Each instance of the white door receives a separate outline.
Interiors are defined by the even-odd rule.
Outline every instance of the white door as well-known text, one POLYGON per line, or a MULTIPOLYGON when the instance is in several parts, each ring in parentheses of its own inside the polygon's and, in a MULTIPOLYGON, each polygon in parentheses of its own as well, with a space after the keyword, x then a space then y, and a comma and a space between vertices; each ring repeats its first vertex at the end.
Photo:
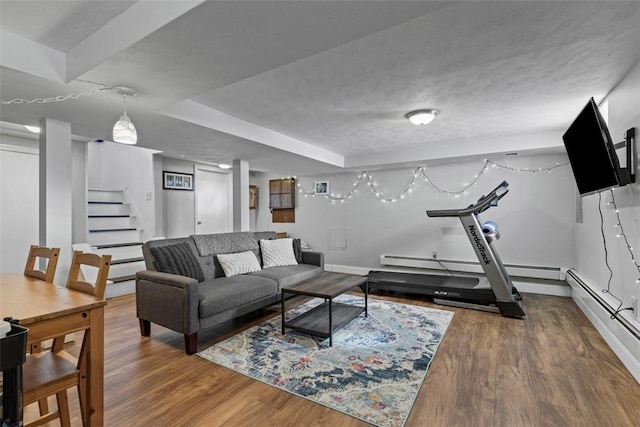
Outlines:
POLYGON ((195 183, 196 203, 196 234, 203 234, 227 232, 230 231, 229 216, 229 186, 230 174, 220 173, 198 168, 196 171, 195 183))

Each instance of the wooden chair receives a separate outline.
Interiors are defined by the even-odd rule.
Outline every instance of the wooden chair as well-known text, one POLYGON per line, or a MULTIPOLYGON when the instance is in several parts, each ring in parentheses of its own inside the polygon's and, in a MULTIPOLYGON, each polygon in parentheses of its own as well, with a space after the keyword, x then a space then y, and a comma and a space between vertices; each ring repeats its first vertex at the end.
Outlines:
POLYGON ((111 255, 100 255, 93 253, 85 253, 81 251, 74 251, 73 258, 66 286, 67 288, 76 290, 93 296, 99 300, 103 300, 106 288, 107 278, 111 261, 111 255), (81 270, 82 266, 96 267, 98 270, 95 283, 91 283, 85 280, 81 270))
MULTIPOLYGON (((39 403, 40 417, 23 425, 27 427, 32 427, 44 424, 60 417, 61 427, 70 426, 70 417, 67 393, 67 389, 77 385, 83 421, 85 417, 86 399, 84 392, 84 383, 86 376, 86 363, 83 356, 86 350, 87 336, 85 330, 79 357, 75 358, 64 350, 64 337, 55 337, 50 351, 44 351, 28 355, 23 368, 23 398, 25 406, 37 402, 39 403), (49 412, 47 397, 56 395, 57 407, 56 412, 49 412)), ((67 288, 76 290, 93 296, 99 300, 104 299, 108 273, 111 261, 111 255, 100 256, 96 254, 79 251, 74 251, 72 263, 67 282, 67 288), (81 270, 82 265, 98 268, 96 283, 91 283, 86 281, 82 275, 81 270)))
POLYGON ((60 250, 59 248, 48 248, 35 245, 31 245, 27 261, 24 272, 25 275, 49 282, 53 282, 54 278, 60 250), (48 259, 46 270, 43 271, 36 268, 35 265, 38 258, 48 259))
MULTIPOLYGON (((24 271, 24 275, 52 283, 54 278, 59 257, 60 248, 49 248, 36 245, 31 245, 24 271), (45 271, 41 270, 36 267, 36 261, 39 259, 47 259, 47 265, 45 271)), ((30 352, 33 353, 39 352, 41 348, 41 343, 39 343, 30 345, 30 352)))

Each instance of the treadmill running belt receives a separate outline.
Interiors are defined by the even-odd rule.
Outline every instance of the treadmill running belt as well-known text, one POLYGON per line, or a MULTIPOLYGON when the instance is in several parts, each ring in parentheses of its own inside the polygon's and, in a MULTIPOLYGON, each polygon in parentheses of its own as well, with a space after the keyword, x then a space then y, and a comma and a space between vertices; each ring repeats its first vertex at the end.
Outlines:
POLYGON ((440 286, 449 288, 468 289, 474 289, 478 284, 480 279, 472 277, 443 276, 423 274, 390 272, 380 271, 370 271, 368 277, 369 284, 375 286, 376 283, 383 283, 399 285, 434 286, 440 286))

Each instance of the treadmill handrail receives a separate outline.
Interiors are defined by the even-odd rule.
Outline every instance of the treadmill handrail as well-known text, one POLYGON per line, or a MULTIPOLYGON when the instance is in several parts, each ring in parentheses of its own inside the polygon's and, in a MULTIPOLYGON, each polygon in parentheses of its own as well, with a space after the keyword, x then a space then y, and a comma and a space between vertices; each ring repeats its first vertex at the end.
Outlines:
POLYGON ((427 210, 426 212, 429 217, 444 217, 461 216, 480 213, 488 209, 493 206, 497 206, 499 200, 508 193, 508 185, 507 181, 503 181, 493 190, 487 195, 482 197, 475 203, 466 208, 460 209, 432 210, 427 210), (503 190, 500 194, 497 192, 503 190))

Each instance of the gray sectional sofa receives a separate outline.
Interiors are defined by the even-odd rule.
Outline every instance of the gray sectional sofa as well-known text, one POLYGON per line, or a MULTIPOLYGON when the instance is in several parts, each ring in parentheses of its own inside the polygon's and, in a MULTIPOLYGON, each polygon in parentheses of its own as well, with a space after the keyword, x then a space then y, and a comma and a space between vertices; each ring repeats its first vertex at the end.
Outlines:
POLYGON ((150 324, 155 323, 184 334, 186 354, 196 353, 198 331, 279 302, 282 287, 291 287, 303 281, 319 275, 324 271, 324 253, 308 251, 295 251, 298 264, 265 268, 253 272, 226 277, 218 258, 219 254, 236 254, 248 251, 253 252, 263 267, 259 241, 276 239, 276 232, 234 232, 147 241, 142 248, 147 270, 138 272, 136 276, 136 306, 142 336, 150 336, 150 324))

